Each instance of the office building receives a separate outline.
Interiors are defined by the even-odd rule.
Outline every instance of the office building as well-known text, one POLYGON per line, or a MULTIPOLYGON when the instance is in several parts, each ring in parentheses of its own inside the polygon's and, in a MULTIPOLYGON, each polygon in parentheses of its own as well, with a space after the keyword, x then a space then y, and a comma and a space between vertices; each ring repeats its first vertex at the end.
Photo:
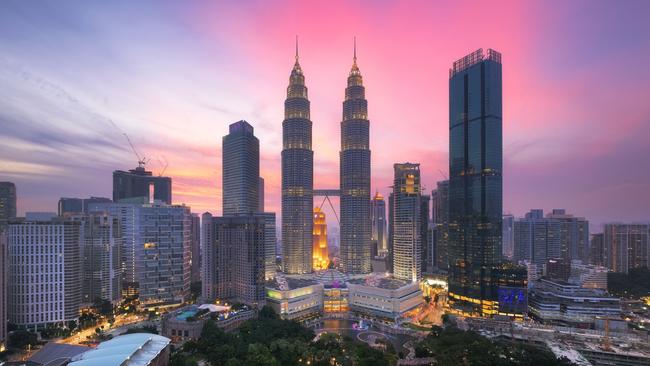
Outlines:
POLYGON ((611 297, 605 290, 593 288, 585 288, 578 285, 556 280, 544 279, 542 278, 534 283, 529 292, 529 314, 532 318, 545 324, 558 325, 586 328, 593 328, 596 317, 603 316, 619 317, 621 312, 620 298, 611 297))
POLYGON ((340 179, 340 257, 342 270, 347 273, 354 274, 365 274, 371 272, 371 224, 370 209, 371 153, 369 146, 369 126, 367 102, 361 74, 357 64, 355 40, 355 48, 352 68, 348 76, 343 105, 343 118, 341 124, 340 179))
POLYGON ((422 278, 422 247, 421 222, 422 218, 421 201, 420 168, 418 164, 404 163, 402 164, 394 164, 394 175, 392 207, 393 212, 391 226, 393 226, 393 274, 396 279, 415 282, 422 278))
POLYGON ((495 268, 493 272, 493 291, 498 294, 498 306, 495 313, 501 316, 506 316, 520 319, 526 316, 528 308, 528 272, 526 266, 513 265, 509 263, 504 263, 495 268))
POLYGON ((109 301, 115 305, 121 298, 122 282, 122 272, 121 251, 123 244, 122 232, 118 217, 105 212, 94 212, 85 214, 79 214, 71 216, 72 220, 80 222, 80 238, 81 276, 82 280, 81 295, 82 303, 90 305, 99 299, 109 301))
POLYGON ((264 305, 265 297, 265 221, 264 217, 251 215, 226 217, 210 217, 204 214, 203 219, 204 230, 210 230, 207 234, 208 241, 204 242, 203 254, 204 264, 203 297, 208 301, 218 300, 232 302, 240 302, 255 307, 260 307, 264 305))
POLYGON ((377 191, 375 195, 370 202, 371 206, 371 238, 373 246, 373 255, 385 255, 388 249, 387 238, 386 204, 383 196, 377 191))
POLYGON ((191 252, 190 256, 191 260, 191 283, 193 283, 201 281, 201 251, 200 247, 201 243, 201 226, 200 215, 193 213, 191 216, 191 252))
POLYGON ((282 176, 282 216, 281 220, 282 256, 282 265, 285 272, 291 274, 302 274, 312 272, 312 243, 313 221, 312 217, 313 203, 313 162, 312 139, 312 123, 310 119, 310 104, 304 75, 298 60, 298 49, 296 43, 296 50, 295 63, 291 72, 285 105, 285 116, 282 124, 283 132, 283 149, 281 154, 282 176))
POLYGON ((254 135, 254 128, 247 122, 243 120, 229 125, 229 134, 223 137, 222 146, 222 191, 223 215, 227 216, 258 213, 259 203, 260 168, 259 161, 259 140, 254 135))
POLYGON ((394 271, 394 227, 393 223, 394 219, 394 192, 390 192, 388 200, 388 223, 389 221, 388 230, 388 248, 387 259, 386 263, 388 272, 393 273, 394 271))
POLYGON ((420 199, 420 234, 421 252, 420 256, 421 258, 421 272, 424 273, 433 268, 429 263, 429 237, 430 233, 429 229, 430 211, 430 203, 431 197, 428 195, 421 194, 420 199))
POLYGON ((112 200, 115 202, 125 199, 140 198, 145 198, 147 202, 152 202, 158 200, 168 204, 172 204, 172 181, 170 177, 157 176, 153 176, 151 171, 147 171, 141 163, 137 168, 126 171, 117 170, 113 172, 113 195, 112 200))
POLYGON ((10 182, 0 182, 0 228, 6 225, 9 219, 16 217, 17 213, 17 201, 16 188, 14 183, 10 182))
POLYGON ((512 260, 514 255, 514 216, 511 214, 504 214, 502 224, 502 252, 504 259, 512 260))
POLYGON ((486 54, 480 49, 454 62, 450 72, 449 87, 450 95, 449 128, 450 134, 449 175, 449 304, 454 311, 467 314, 488 315, 492 313, 498 296, 490 290, 492 268, 500 263, 502 254, 502 77, 501 54, 491 49, 486 54))
POLYGON ((437 186, 436 190, 432 191, 432 219, 436 229, 435 232, 434 262, 434 267, 440 270, 447 270, 449 263, 448 249, 449 243, 449 180, 437 182, 437 186))
POLYGON ((204 301, 209 301, 209 299, 217 299, 215 283, 216 283, 216 266, 213 247, 214 240, 213 233, 213 225, 212 221, 213 217, 209 212, 206 212, 201 215, 201 274, 202 289, 201 298, 204 301))
POLYGON ((258 193, 259 199, 258 212, 264 212, 265 208, 265 183, 264 178, 260 177, 259 178, 258 193))
POLYGON ((38 330, 50 326, 67 326, 69 321, 78 321, 81 298, 80 237, 80 223, 67 219, 56 218, 46 221, 31 221, 23 219, 17 219, 9 223, 7 244, 8 252, 8 320, 20 328, 38 330))
MULTIPOLYGON (((8 227, 0 227, 0 315, 1 319, 7 319, 7 310, 8 280, 8 254, 7 250, 8 238, 8 227)), ((3 320, 0 324, 0 352, 4 352, 6 350, 7 342, 7 322, 3 320)))
POLYGON ((545 265, 551 259, 556 259, 561 258, 561 224, 558 220, 545 218, 541 209, 534 209, 526 214, 524 218, 517 219, 514 223, 514 247, 513 258, 515 262, 528 261, 540 265, 545 265))
POLYGON ((320 270, 327 269, 330 263, 329 258, 327 238, 327 225, 325 213, 318 207, 314 207, 313 236, 313 246, 312 250, 313 254, 313 270, 320 270))
POLYGON ((58 202, 58 216, 72 215, 76 214, 85 213, 89 212, 89 207, 99 203, 108 203, 112 202, 111 199, 102 197, 92 197, 84 199, 78 198, 69 198, 61 197, 58 202))
POLYGON ((649 268, 648 259, 649 245, 650 225, 646 224, 625 224, 611 223, 604 225, 603 239, 604 243, 604 259, 606 267, 615 272, 628 273, 630 269, 637 268, 649 268))
POLYGON ((553 209, 552 212, 547 214, 545 218, 556 220, 560 222, 560 257, 568 262, 575 260, 580 260, 586 265, 589 260, 589 222, 584 218, 571 215, 566 213, 565 209, 553 209))
POLYGON ((264 249, 263 253, 264 259, 264 278, 268 280, 272 279, 275 275, 277 271, 276 256, 276 245, 277 241, 276 232, 276 214, 272 212, 259 212, 252 215, 256 217, 262 217, 264 220, 264 249))

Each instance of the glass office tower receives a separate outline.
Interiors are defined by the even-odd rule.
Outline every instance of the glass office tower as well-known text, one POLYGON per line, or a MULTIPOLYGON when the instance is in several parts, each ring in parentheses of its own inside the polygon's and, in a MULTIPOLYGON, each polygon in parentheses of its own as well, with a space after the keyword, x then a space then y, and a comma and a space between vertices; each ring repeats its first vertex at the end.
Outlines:
POLYGON ((502 256, 502 75, 501 54, 491 49, 486 54, 480 49, 455 62, 450 70, 449 88, 450 138, 449 227, 449 303, 452 309, 460 313, 485 316, 496 314, 498 310, 498 296, 495 285, 495 267, 500 264, 502 256))

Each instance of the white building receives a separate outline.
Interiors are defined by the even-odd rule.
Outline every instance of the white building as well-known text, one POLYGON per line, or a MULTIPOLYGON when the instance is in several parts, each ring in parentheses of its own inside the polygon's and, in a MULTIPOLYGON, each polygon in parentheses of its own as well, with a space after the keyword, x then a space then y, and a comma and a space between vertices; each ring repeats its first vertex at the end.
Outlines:
POLYGON ((8 297, 8 320, 21 328, 40 329, 50 325, 64 325, 68 322, 78 319, 81 296, 80 243, 80 223, 67 219, 56 218, 48 221, 32 221, 18 220, 8 225, 8 272, 9 276, 8 297))
POLYGON ((370 276, 362 279, 353 279, 348 281, 347 286, 349 290, 349 306, 351 311, 375 317, 382 317, 393 320, 402 316, 407 312, 415 308, 423 303, 423 298, 422 293, 417 282, 404 281, 389 277, 370 276))
POLYGON ((323 284, 308 279, 286 278, 282 275, 278 275, 271 281, 267 282, 266 291, 266 301, 283 319, 295 319, 306 318, 322 314, 323 310, 323 296, 324 288, 323 284))

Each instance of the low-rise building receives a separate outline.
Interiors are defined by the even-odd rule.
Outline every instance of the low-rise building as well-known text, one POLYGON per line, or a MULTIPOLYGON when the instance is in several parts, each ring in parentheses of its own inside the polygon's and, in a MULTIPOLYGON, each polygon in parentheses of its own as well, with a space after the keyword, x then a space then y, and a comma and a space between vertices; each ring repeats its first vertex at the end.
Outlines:
POLYGON ((349 305, 351 310, 360 314, 376 317, 381 317, 393 320, 401 317, 407 312, 422 304, 424 300, 418 282, 409 282, 389 277, 383 277, 373 275, 363 278, 348 280, 349 296, 349 305))
POLYGON ((215 321, 217 326, 225 331, 231 331, 238 328, 245 321, 254 318, 256 314, 254 310, 244 305, 235 309, 228 306, 222 306, 211 304, 204 304, 199 306, 195 305, 190 305, 176 310, 165 315, 162 321, 162 335, 169 338, 176 343, 200 338, 205 323, 211 320, 215 321))
POLYGON ((289 278, 278 274, 273 280, 267 281, 266 290, 266 302, 284 319, 303 319, 321 315, 323 311, 323 292, 324 288, 323 284, 313 280, 296 278, 289 278))
POLYGON ((594 265, 585 265, 576 263, 572 263, 571 270, 571 275, 569 279, 569 283, 574 283, 586 288, 596 288, 606 290, 607 288, 607 275, 609 271, 606 267, 594 265))
POLYGON ((169 364, 170 348, 170 339, 162 336, 148 333, 135 333, 133 334, 122 335, 101 343, 95 348, 74 357, 68 365, 73 366, 166 366, 169 364))
POLYGON ((550 324, 572 326, 583 328, 593 328, 596 316, 621 316, 621 306, 620 299, 610 296, 605 290, 593 288, 584 288, 578 285, 556 280, 542 279, 535 282, 529 292, 529 316, 545 324, 550 324))

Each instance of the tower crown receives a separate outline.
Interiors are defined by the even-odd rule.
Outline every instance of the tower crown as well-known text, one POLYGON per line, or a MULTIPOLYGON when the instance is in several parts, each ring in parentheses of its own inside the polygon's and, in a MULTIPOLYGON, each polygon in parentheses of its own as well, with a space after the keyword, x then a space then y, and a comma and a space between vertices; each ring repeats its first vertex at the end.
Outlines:
POLYGON ((356 45, 356 37, 354 37, 353 59, 353 63, 349 74, 348 81, 348 86, 361 85, 362 85, 362 77, 359 68, 357 64, 356 45))

